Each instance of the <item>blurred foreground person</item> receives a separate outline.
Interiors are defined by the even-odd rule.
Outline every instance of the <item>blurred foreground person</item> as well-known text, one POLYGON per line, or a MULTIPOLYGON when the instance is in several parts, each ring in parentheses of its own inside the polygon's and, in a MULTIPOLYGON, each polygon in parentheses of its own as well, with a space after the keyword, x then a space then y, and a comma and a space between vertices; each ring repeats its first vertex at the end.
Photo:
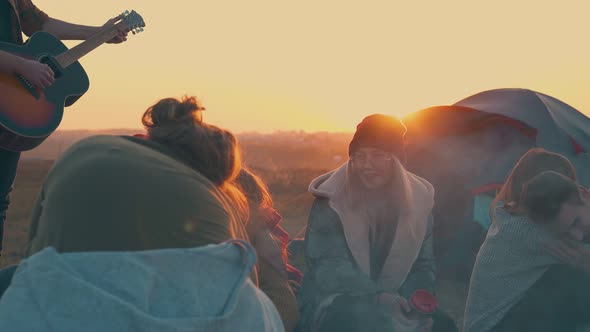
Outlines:
POLYGON ((63 154, 47 175, 34 211, 27 258, 21 262, 0 302, 0 329, 16 331, 47 330, 115 331, 120 330, 162 331, 284 331, 280 316, 269 298, 261 292, 250 278, 254 269, 256 257, 253 247, 243 240, 229 240, 238 237, 232 226, 241 223, 228 198, 219 188, 232 181, 238 172, 235 164, 222 166, 229 158, 218 156, 221 146, 229 146, 222 131, 212 126, 202 126, 198 121, 199 106, 189 98, 182 101, 163 101, 170 107, 160 107, 158 122, 171 135, 180 135, 186 144, 170 145, 156 133, 148 140, 136 137, 94 136, 79 141, 63 154), (199 159, 189 152, 200 151, 199 159))

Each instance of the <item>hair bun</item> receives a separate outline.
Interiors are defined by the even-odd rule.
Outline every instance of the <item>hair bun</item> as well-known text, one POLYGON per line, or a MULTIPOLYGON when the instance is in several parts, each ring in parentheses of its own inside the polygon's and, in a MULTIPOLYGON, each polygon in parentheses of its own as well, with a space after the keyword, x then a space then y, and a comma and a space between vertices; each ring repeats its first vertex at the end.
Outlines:
POLYGON ((194 96, 189 97, 183 97, 182 101, 178 102, 175 108, 175 112, 177 117, 177 119, 181 119, 197 111, 206 110, 194 96))
POLYGON ((142 122, 145 127, 150 128, 166 125, 185 124, 189 124, 200 123, 202 120, 201 111, 205 110, 205 109, 195 96, 185 96, 180 100, 173 98, 166 98, 162 99, 147 109, 142 118, 142 122))

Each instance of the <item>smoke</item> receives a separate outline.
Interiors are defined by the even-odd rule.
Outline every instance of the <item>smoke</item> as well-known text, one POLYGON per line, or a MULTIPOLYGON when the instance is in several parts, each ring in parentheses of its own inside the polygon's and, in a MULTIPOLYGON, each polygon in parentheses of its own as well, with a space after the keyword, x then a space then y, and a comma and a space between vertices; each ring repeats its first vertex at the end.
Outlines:
POLYGON ((473 200, 472 190, 486 185, 503 183, 516 163, 525 152, 535 146, 535 141, 521 133, 518 129, 500 123, 476 130, 433 135, 408 136, 408 144, 407 148, 408 158, 407 166, 408 170, 428 180, 435 187, 435 205, 433 210, 435 225, 435 253, 437 257, 443 256, 457 238, 460 230, 470 223, 473 200))

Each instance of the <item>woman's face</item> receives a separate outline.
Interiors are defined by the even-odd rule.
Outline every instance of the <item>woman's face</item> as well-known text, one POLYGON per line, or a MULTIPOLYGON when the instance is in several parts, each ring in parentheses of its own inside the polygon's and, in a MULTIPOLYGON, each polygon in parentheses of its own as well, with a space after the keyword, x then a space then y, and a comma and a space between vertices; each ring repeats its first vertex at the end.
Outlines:
POLYGON ((369 147, 359 147, 350 157, 353 173, 359 178, 361 183, 366 189, 371 190, 382 188, 391 181, 392 173, 393 155, 377 148, 369 147))
POLYGON ((560 235, 563 235, 578 241, 583 241, 588 239, 590 234, 590 193, 584 190, 580 190, 580 195, 582 199, 582 203, 576 202, 567 202, 562 206, 556 222, 549 224, 550 230, 560 235))

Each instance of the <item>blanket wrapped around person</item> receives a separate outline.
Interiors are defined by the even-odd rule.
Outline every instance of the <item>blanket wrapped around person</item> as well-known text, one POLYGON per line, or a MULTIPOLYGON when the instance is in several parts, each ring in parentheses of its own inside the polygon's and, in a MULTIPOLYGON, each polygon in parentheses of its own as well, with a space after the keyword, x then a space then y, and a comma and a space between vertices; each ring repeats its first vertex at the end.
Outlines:
POLYGON ((185 331, 284 331, 282 322, 276 309, 268 297, 252 283, 249 277, 256 260, 254 249, 245 241, 233 240, 225 243, 185 249, 168 249, 118 252, 114 251, 70 253, 59 253, 53 248, 49 247, 29 257, 19 265, 11 283, 0 302, 0 330, 7 331, 185 331))

